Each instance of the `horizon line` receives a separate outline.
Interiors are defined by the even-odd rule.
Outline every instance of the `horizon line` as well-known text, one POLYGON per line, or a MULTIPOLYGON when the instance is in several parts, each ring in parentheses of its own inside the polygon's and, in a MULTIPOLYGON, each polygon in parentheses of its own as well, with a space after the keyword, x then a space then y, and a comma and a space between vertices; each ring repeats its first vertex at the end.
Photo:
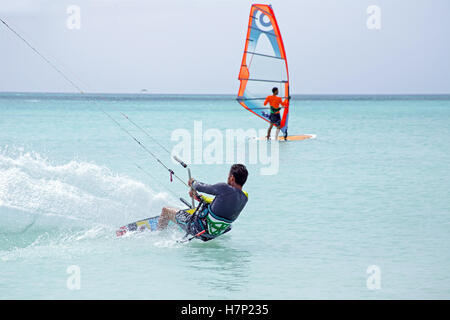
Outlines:
MULTIPOLYGON (((158 95, 217 95, 237 96, 235 93, 175 93, 153 92, 84 92, 82 93, 78 92, 74 92, 32 91, 0 91, 0 94, 57 94, 90 95, 94 94, 103 95, 141 95, 145 96, 158 95)), ((290 95, 292 96, 449 96, 450 92, 446 93, 296 93, 290 95)))

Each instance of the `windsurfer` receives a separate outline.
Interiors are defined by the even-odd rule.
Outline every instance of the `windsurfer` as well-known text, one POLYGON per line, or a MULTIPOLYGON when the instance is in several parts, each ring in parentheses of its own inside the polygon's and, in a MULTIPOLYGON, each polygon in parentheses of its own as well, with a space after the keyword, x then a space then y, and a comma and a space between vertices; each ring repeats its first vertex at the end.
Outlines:
POLYGON ((273 95, 268 95, 264 102, 264 107, 269 103, 271 111, 269 118, 271 122, 268 130, 267 137, 268 141, 270 138, 272 127, 275 125, 277 128, 275 138, 275 140, 278 140, 278 136, 279 134, 281 121, 280 112, 281 109, 280 104, 284 107, 288 106, 289 100, 290 100, 290 96, 283 101, 281 97, 278 97, 278 88, 274 87, 272 90, 273 95))

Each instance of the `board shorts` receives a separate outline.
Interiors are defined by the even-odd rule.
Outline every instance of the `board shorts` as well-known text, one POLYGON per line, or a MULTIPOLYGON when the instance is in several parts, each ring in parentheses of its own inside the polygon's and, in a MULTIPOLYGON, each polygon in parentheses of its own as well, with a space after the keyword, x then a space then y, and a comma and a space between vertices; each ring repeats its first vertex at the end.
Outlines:
MULTIPOLYGON (((203 231, 204 227, 202 222, 199 218, 197 214, 198 213, 192 213, 196 210, 194 209, 189 209, 185 210, 181 210, 176 213, 175 218, 175 219, 177 223, 186 233, 191 235, 194 236, 203 231)), ((203 240, 202 236, 198 237, 203 240)))
POLYGON ((270 121, 275 125, 279 127, 281 122, 281 120, 280 113, 271 113, 269 117, 270 121))

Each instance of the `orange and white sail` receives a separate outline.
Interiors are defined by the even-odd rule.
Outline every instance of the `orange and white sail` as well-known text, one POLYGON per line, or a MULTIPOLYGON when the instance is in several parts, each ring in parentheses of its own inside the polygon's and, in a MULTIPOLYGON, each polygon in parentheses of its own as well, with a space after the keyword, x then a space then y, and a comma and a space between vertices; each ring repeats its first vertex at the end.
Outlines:
MULTIPOLYGON (((282 38, 274 13, 270 5, 259 4, 255 4, 251 7, 243 57, 239 74, 240 85, 238 93, 237 100, 243 107, 264 120, 269 122, 270 111, 269 106, 264 106, 264 102, 267 96, 272 94, 272 88, 277 86, 280 96, 285 100, 289 95, 289 77, 288 68, 285 50, 282 38)), ((287 136, 288 121, 289 113, 289 101, 287 106, 283 108, 280 126, 281 131, 287 136)))

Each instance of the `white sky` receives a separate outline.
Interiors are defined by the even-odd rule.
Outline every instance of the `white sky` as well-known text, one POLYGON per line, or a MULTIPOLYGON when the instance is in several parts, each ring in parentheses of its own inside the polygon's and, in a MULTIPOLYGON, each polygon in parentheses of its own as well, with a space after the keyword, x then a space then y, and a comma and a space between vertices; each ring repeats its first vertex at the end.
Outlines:
MULTIPOLYGON (((240 0, 74 0, 0 0, 0 16, 68 75, 87 92, 106 92, 135 93, 144 88, 153 93, 236 93, 239 85, 237 78, 241 62, 251 1, 240 0), (66 27, 67 7, 74 4, 81 8, 81 30, 70 30, 66 27)), ((274 0, 256 2, 272 4, 285 43, 291 82, 291 92, 296 94, 393 94, 450 93, 450 0, 274 0), (381 9, 381 29, 376 31, 366 28, 367 15, 366 10, 369 5, 378 5, 381 9)), ((0 91, 67 92, 75 91, 66 81, 0 23, 0 91)))

